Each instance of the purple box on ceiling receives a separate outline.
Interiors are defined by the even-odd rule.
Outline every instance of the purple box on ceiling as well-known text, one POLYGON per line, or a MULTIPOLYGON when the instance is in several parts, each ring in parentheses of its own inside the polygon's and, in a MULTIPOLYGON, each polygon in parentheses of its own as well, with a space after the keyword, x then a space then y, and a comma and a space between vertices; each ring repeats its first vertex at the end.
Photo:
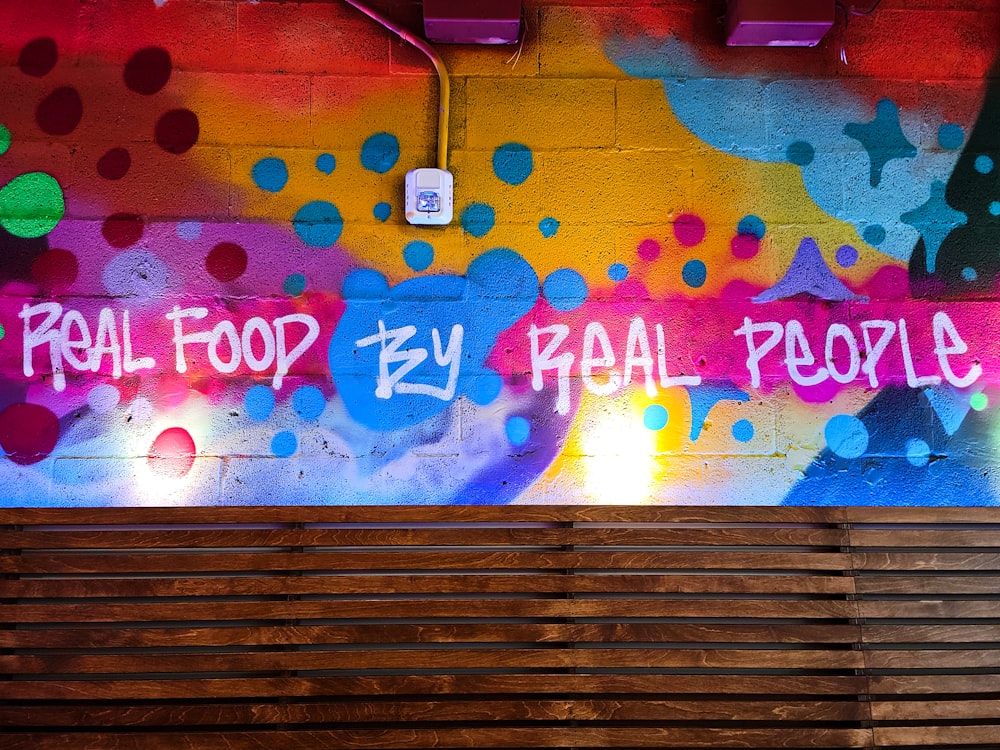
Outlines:
POLYGON ((463 44, 507 44, 516 43, 519 37, 522 0, 423 0, 424 26, 425 37, 432 42, 463 44))
POLYGON ((835 21, 836 0, 729 0, 726 13, 726 45, 731 46, 816 46, 835 21))

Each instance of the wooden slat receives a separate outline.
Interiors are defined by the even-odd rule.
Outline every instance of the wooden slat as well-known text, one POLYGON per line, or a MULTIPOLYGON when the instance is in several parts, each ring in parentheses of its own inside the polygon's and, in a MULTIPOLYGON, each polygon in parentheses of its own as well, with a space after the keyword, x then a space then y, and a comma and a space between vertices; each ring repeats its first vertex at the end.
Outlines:
POLYGON ((916 625, 871 625, 862 627, 862 640, 869 644, 900 643, 951 643, 1000 642, 1000 624, 978 624, 916 625))
POLYGON ((866 682, 863 676, 822 675, 728 675, 721 679, 719 675, 611 674, 592 675, 527 673, 506 675, 456 674, 398 676, 393 675, 338 677, 263 677, 259 679, 205 678, 102 680, 30 680, 0 681, 0 700, 42 701, 145 700, 174 700, 338 696, 552 694, 594 694, 601 696, 620 694, 779 695, 796 697, 807 696, 853 696, 865 692, 866 682))
POLYGON ((862 594, 995 594, 1000 592, 1000 576, 978 574, 966 575, 893 575, 859 576, 856 580, 857 593, 862 594))
MULTIPOLYGON (((108 604, 98 607, 87 604, 32 604, 0 605, 0 621, 16 623, 85 622, 139 622, 161 620, 243 620, 433 618, 597 618, 602 617, 629 618, 850 618, 858 616, 855 602, 830 600, 710 599, 484 599, 410 599, 339 599, 330 601, 220 602, 184 602, 145 604, 108 604)), ((994 611, 975 602, 961 602, 972 613, 960 616, 996 616, 994 611)))
MULTIPOLYGON (((393 570, 447 570, 454 569, 487 570, 517 569, 532 570, 570 569, 689 569, 804 570, 841 570, 850 566, 849 555, 837 553, 700 551, 696 552, 468 552, 381 551, 377 552, 305 552, 231 553, 55 554, 37 553, 0 557, 0 573, 11 574, 145 573, 168 572, 333 570, 350 571, 393 570)), ((994 562, 1000 563, 1000 556, 994 556, 994 562)))
POLYGON ((978 700, 974 699, 954 700, 944 700, 936 698, 931 700, 879 701, 872 704, 873 718, 880 721, 900 722, 905 721, 937 722, 947 720, 1000 719, 1000 700, 978 700))
POLYGON ((0 580, 0 598, 84 598, 280 595, 339 594, 476 593, 687 593, 854 594, 854 581, 851 577, 815 574, 757 575, 736 571, 730 573, 689 575, 681 574, 554 574, 510 575, 473 572, 444 575, 409 575, 402 573, 375 575, 353 574, 323 575, 209 576, 193 570, 190 575, 170 578, 69 578, 0 580))
POLYGON ((722 748, 730 747, 797 748, 864 748, 870 746, 870 732, 858 729, 828 729, 662 728, 643 726, 628 728, 584 728, 580 727, 526 728, 497 726, 485 728, 433 729, 364 729, 267 733, 232 732, 187 734, 171 733, 80 733, 54 734, 38 737, 30 734, 0 733, 0 743, 7 750, 40 750, 93 747, 115 750, 175 750, 180 747, 208 750, 229 750, 247 748, 300 750, 370 748, 389 750, 413 748, 537 748, 541 747, 562 748, 722 748))
POLYGON ((35 525, 112 525, 164 524, 359 523, 419 523, 439 525, 446 523, 498 523, 505 524, 535 522, 568 523, 623 523, 632 525, 654 523, 724 524, 728 523, 775 524, 843 524, 848 522, 848 512, 862 510, 839 507, 768 507, 763 517, 760 509, 732 506, 696 507, 692 506, 642 505, 623 506, 607 505, 556 506, 534 505, 489 506, 450 505, 446 506, 388 506, 146 507, 90 508, 85 512, 70 508, 0 508, 0 525, 26 526, 35 525))
POLYGON ((921 601, 860 601, 858 604, 862 618, 883 619, 895 618, 945 620, 966 619, 1000 619, 1000 601, 977 601, 946 599, 921 601))
POLYGON ((875 741, 882 747, 912 746, 946 746, 979 745, 989 748, 995 747, 998 741, 997 725, 993 724, 980 726, 963 724, 959 726, 879 727, 874 728, 875 741))
POLYGON ((141 529, 116 531, 0 531, 0 548, 35 549, 130 549, 143 550, 175 547, 192 548, 438 546, 630 546, 739 546, 762 546, 839 547, 847 544, 847 530, 832 528, 784 527, 762 527, 745 528, 517 528, 351 528, 182 530, 166 533, 141 529))
POLYGON ((882 571, 896 570, 911 571, 919 570, 932 571, 1000 571, 1000 552, 941 552, 929 550, 925 552, 858 552, 853 555, 853 569, 865 571, 869 570, 882 571))
POLYGON ((790 721, 835 722, 864 721, 868 716, 867 706, 853 701, 783 700, 706 700, 701 697, 687 700, 601 699, 554 700, 539 699, 457 700, 437 701, 415 700, 380 700, 270 704, 216 703, 212 702, 156 705, 128 704, 109 707, 58 705, 0 707, 0 725, 8 728, 36 726, 67 727, 252 725, 427 721, 467 722, 482 721, 747 721, 777 723, 790 721))
POLYGON ((869 668, 882 670, 889 669, 953 669, 1000 668, 1000 650, 981 649, 920 649, 866 650, 865 661, 869 668))
MULTIPOLYGON (((894 529, 856 529, 851 531, 851 544, 858 547, 905 548, 919 547, 924 549, 949 548, 963 549, 968 548, 1000 548, 1000 528, 942 529, 914 528, 894 529)), ((998 517, 994 522, 1000 522, 998 517)))
POLYGON ((857 625, 764 624, 714 625, 661 623, 531 624, 498 622, 485 628, 478 624, 440 624, 368 625, 239 627, 103 628, 86 627, 21 630, 0 630, 0 649, 54 649, 257 646, 378 643, 541 643, 548 642, 599 643, 661 642, 674 643, 768 643, 851 644, 857 642, 859 634, 857 625))
POLYGON ((0 672, 23 675, 38 674, 103 674, 193 672, 262 672, 377 669, 408 670, 448 669, 502 669, 515 667, 528 670, 662 668, 711 668, 723 671, 734 669, 826 670, 861 669, 864 665, 862 654, 848 650, 796 649, 773 650, 769 649, 601 649, 597 648, 541 649, 507 647, 502 649, 408 649, 346 650, 314 652, 282 652, 250 651, 221 654, 181 654, 177 653, 90 655, 0 656, 0 672))
POLYGON ((944 674, 916 674, 914 675, 879 675, 871 676, 869 690, 872 695, 886 695, 890 696, 907 695, 968 694, 1000 692, 1000 674, 944 674))

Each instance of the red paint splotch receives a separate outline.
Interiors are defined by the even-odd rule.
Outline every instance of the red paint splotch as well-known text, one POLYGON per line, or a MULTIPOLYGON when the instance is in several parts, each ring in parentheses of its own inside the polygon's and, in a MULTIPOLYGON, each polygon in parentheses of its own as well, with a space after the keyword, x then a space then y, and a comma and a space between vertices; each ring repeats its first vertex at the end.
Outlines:
POLYGON ((39 462, 51 454, 58 440, 60 432, 58 419, 54 413, 44 406, 27 403, 15 403, 0 412, 0 445, 9 460, 21 465, 29 465, 39 462))
POLYGON ((196 448, 194 441, 189 432, 181 427, 171 427, 160 433, 151 445, 147 459, 150 470, 160 476, 177 479, 185 476, 193 466, 196 448))

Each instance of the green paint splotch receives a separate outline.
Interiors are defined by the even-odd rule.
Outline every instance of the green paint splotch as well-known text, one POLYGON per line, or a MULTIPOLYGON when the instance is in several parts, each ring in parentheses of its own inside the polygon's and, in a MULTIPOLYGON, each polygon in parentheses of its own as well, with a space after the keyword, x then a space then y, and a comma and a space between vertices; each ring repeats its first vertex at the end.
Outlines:
POLYGON ((30 172, 14 178, 0 189, 0 225, 12 235, 23 238, 35 238, 46 234, 52 230, 62 218, 65 212, 65 204, 63 192, 57 181, 49 175, 41 172, 30 172))

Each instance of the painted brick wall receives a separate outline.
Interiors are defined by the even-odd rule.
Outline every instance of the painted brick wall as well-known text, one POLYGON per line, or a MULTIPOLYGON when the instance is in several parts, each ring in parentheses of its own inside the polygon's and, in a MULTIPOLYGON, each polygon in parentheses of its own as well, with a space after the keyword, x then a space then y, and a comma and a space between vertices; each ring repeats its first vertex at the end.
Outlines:
MULTIPOLYGON (((838 9, 836 25, 817 49, 728 48, 722 43, 724 2, 525 2, 523 41, 516 46, 439 46, 451 75, 449 168, 455 179, 455 220, 448 227, 414 227, 403 219, 403 175, 436 162, 438 83, 427 58, 345 3, 194 0, 41 0, 0 5, 0 429, 2 505, 417 503, 996 504, 1000 359, 996 293, 1000 267, 1000 1, 883 0, 869 16, 838 9)), ((419 33, 421 4, 384 0, 372 7, 419 33)))

